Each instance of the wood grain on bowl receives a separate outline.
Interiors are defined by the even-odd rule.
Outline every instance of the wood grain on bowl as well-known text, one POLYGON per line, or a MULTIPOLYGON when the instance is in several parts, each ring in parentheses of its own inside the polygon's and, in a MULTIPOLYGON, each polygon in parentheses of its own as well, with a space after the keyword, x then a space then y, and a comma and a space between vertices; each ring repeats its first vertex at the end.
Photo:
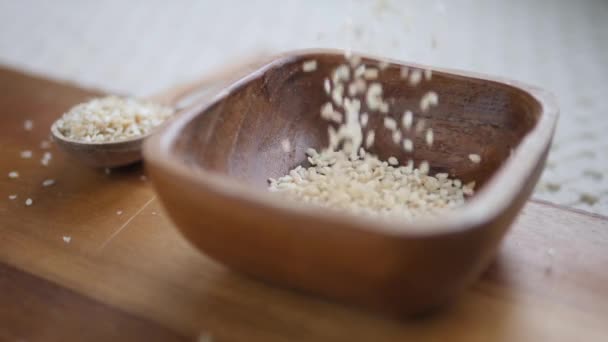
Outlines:
MULTIPOLYGON (((413 154, 415 161, 428 160, 435 171, 447 172, 467 182, 478 181, 478 194, 464 207, 432 221, 408 223, 378 221, 330 212, 285 201, 266 192, 267 178, 282 175, 306 161, 305 152, 308 147, 319 149, 326 145, 327 123, 319 118, 319 109, 327 101, 322 82, 344 59, 341 53, 333 51, 305 51, 285 54, 224 91, 222 95, 184 114, 146 144, 144 157, 160 198, 177 226, 189 241, 213 258, 239 271, 270 282, 377 309, 407 314, 425 312, 453 298, 476 279, 494 257, 500 241, 530 194, 542 170, 557 118, 557 110, 550 96, 534 88, 457 72, 434 70, 432 80, 414 88, 400 78, 402 63, 392 62, 381 75, 386 97, 392 99, 391 114, 397 116, 409 108, 425 119, 435 132, 434 148, 427 148, 422 136, 413 154), (440 104, 423 115, 418 110, 420 97, 430 89, 439 93, 440 104), (317 71, 305 73, 301 71, 302 62, 316 59, 317 71), (292 151, 286 153, 280 144, 285 137, 291 141, 292 151), (472 152, 481 155, 483 163, 472 163, 468 157, 472 152)), ((410 157, 386 136, 379 136, 371 151, 385 159, 392 155, 403 161, 410 157)), ((371 115, 368 130, 382 126, 382 120, 371 115)), ((368 63, 379 62, 371 57, 363 60, 368 63)))

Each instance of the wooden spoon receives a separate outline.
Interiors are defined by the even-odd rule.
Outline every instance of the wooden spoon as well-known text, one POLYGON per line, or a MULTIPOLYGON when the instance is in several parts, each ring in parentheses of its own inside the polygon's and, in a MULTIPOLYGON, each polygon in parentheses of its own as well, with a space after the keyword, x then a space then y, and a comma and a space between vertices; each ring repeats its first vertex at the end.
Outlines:
MULTIPOLYGON (((269 58, 267 54, 257 54, 238 63, 234 63, 194 81, 172 87, 154 95, 144 98, 144 101, 157 103, 174 108, 177 114, 194 101, 209 97, 217 93, 223 87, 263 65, 269 58)), ((140 161, 142 157, 142 142, 156 131, 129 139, 112 142, 84 142, 65 137, 59 130, 56 121, 51 125, 51 135, 61 150, 89 166, 110 168, 128 165, 140 161)))

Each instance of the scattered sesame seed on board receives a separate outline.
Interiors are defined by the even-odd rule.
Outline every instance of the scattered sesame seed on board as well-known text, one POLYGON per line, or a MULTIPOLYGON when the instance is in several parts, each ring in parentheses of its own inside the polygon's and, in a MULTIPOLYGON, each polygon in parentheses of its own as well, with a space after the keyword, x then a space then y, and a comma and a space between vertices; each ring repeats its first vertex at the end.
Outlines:
POLYGON ((394 130, 392 134, 392 139, 395 144, 399 144, 401 142, 402 134, 400 130, 394 130))
POLYGON ((24 150, 20 152, 20 157, 23 159, 29 159, 31 158, 33 154, 31 150, 24 150))
POLYGON ((31 198, 27 198, 25 201, 25 205, 27 206, 31 206, 33 204, 33 200, 31 198))
POLYGON ((469 154, 468 158, 469 158, 470 161, 477 164, 481 162, 481 158, 480 155, 476 154, 469 154))
POLYGON ((286 153, 291 151, 291 144, 289 140, 289 139, 286 138, 282 140, 281 143, 282 150, 286 153))
POLYGON ((329 79, 327 78, 325 78, 324 83, 324 90, 327 95, 329 95, 331 92, 331 84, 329 79))
POLYGON ((14 179, 19 178, 19 173, 16 171, 11 171, 8 174, 8 176, 10 179, 14 179))
POLYGON ((369 130, 366 137, 365 146, 366 148, 370 148, 374 143, 375 137, 375 133, 373 130, 369 130))
POLYGON ((41 149, 49 149, 51 146, 51 142, 46 140, 42 140, 44 141, 41 141, 40 146, 41 149))
POLYGON ((123 211, 121 210, 117 210, 116 213, 116 215, 122 215, 123 213, 123 211))
POLYGON ((385 117, 384 120, 384 126, 385 128, 390 130, 393 131, 397 129, 397 124, 395 120, 393 118, 389 117, 385 117))
POLYGON ((13 200, 17 199, 18 195, 16 194, 12 194, 7 197, 11 200, 13 200))
POLYGON ((361 125, 362 127, 366 127, 368 123, 369 117, 370 116, 366 113, 362 113, 360 117, 361 125))
POLYGON ((315 60, 311 60, 303 62, 302 67, 303 71, 306 72, 311 72, 316 70, 317 68, 317 61, 315 60))
POLYGON ((43 187, 47 187, 51 186, 55 184, 55 180, 53 179, 47 179, 43 181, 42 184, 43 187))
POLYGON ((71 242, 71 237, 69 236, 63 236, 62 238, 63 240, 66 244, 71 242))
POLYGON ((437 93, 433 91, 429 91, 423 95, 420 101, 420 109, 424 112, 428 111, 429 108, 433 106, 437 106, 438 102, 438 97, 437 93))
POLYGON ((33 120, 28 119, 24 121, 23 126, 26 131, 31 131, 33 128, 34 123, 33 120))

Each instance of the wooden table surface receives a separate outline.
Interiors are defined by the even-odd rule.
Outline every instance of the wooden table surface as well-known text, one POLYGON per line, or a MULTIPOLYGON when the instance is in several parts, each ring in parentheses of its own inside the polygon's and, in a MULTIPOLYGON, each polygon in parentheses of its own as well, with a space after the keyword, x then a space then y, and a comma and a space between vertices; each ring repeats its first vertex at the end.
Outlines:
POLYGON ((52 159, 47 167, 41 165, 41 141, 48 138, 49 127, 54 118, 72 105, 91 96, 93 92, 0 68, 0 174, 0 340, 54 341, 79 340, 187 340, 250 341, 342 340, 346 341, 407 340, 422 339, 434 341, 608 341, 608 219, 530 200, 506 239, 496 261, 479 282, 454 303, 438 313, 417 319, 397 319, 341 305, 288 290, 272 287, 231 272, 193 249, 179 234, 166 217, 140 165, 107 174, 80 166, 51 147, 52 159), (33 150, 32 159, 21 159, 21 150, 33 150), (34 120, 32 131, 23 130, 23 121, 34 120), (55 186, 42 187, 42 180, 56 179, 55 186), (19 179, 10 179, 7 175, 12 170, 19 171, 19 179), (28 197, 34 201, 30 207, 23 204, 28 197), (17 200, 8 199, 10 194, 18 194, 17 200))

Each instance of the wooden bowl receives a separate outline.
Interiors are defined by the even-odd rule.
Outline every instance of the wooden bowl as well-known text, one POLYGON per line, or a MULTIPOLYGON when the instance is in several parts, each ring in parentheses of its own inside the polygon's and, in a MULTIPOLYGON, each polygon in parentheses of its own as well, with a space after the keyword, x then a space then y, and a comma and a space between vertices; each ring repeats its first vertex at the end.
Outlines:
MULTIPOLYGON (((475 280, 495 256, 499 243, 533 189, 542 171, 557 120, 557 108, 551 96, 542 90, 510 81, 467 73, 433 68, 432 80, 415 87, 400 79, 400 66, 423 67, 393 61, 381 74, 386 98, 395 99, 390 112, 397 118, 406 108, 427 119, 436 134, 432 150, 419 141, 413 157, 416 161, 429 160, 432 171, 448 172, 466 181, 477 180, 477 192, 465 206, 435 219, 411 223, 376 220, 318 209, 284 200, 266 190, 268 177, 279 177, 304 161, 307 147, 322 148, 327 144, 327 123, 319 118, 320 106, 327 101, 322 81, 334 67, 345 61, 340 51, 314 50, 285 54, 229 87, 215 98, 183 114, 144 144, 144 160, 159 196, 170 216, 187 239, 206 254, 233 269, 272 283, 379 310, 402 314, 420 313, 436 307, 453 298, 475 280), (440 104, 425 114, 417 112, 420 96, 430 90, 439 93, 440 104), (302 73, 302 62, 312 59, 319 61, 317 71, 302 73), (290 138, 292 152, 283 152, 280 141, 290 138), (467 157, 472 153, 480 154, 483 162, 474 165, 467 157)), ((410 157, 392 143, 390 136, 377 136, 373 152, 384 158, 394 155, 403 161, 410 157)), ((380 119, 370 120, 369 127, 382 126, 380 119)), ((363 61, 374 65, 379 60, 367 56, 363 61)))

